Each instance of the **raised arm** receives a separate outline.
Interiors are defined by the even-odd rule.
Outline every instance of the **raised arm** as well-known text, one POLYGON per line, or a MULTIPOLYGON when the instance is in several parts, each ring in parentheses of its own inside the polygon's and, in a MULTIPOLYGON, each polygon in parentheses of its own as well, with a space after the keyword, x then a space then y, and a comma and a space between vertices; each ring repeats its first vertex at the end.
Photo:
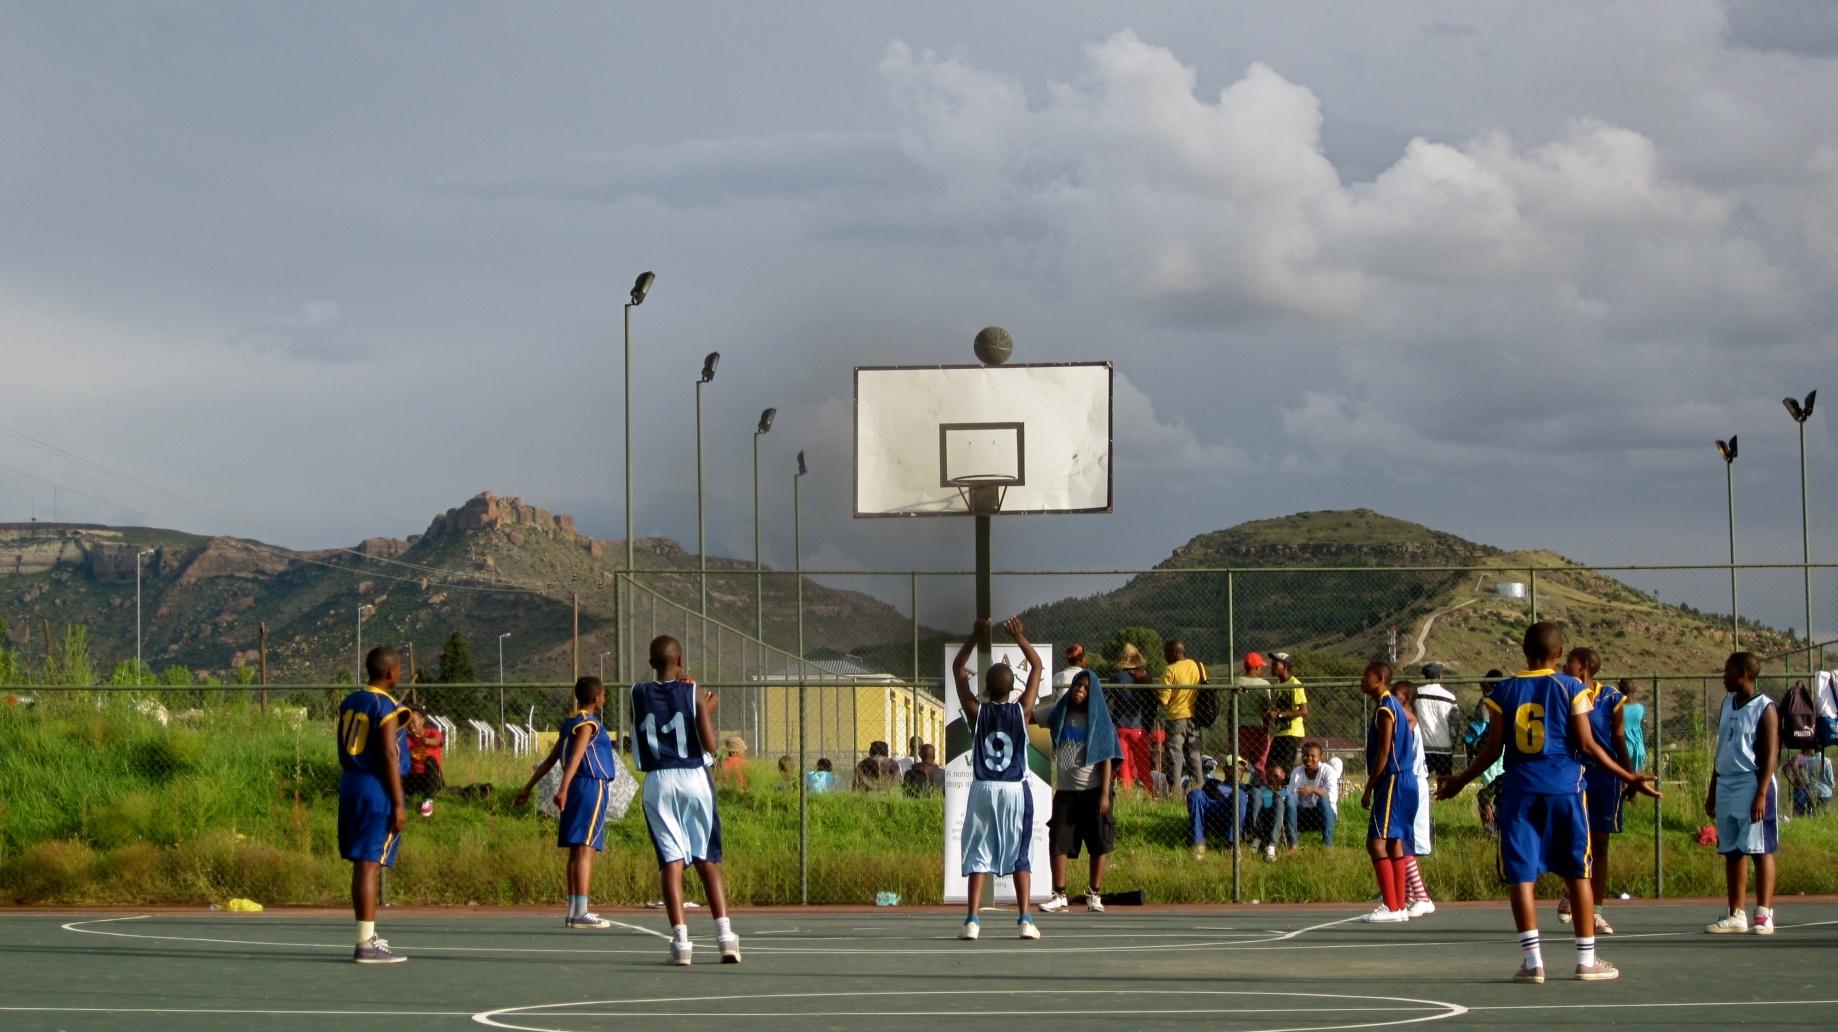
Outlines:
POLYGON ((955 688, 964 718, 974 724, 980 707, 970 686, 971 676, 968 667, 969 659, 990 629, 991 621, 987 619, 979 619, 954 659, 952 668, 955 688))
POLYGON ((1005 630, 1016 642, 1023 652, 1028 664, 1029 674, 1020 702, 1024 713, 1032 711, 1038 696, 1042 669, 1040 657, 1027 637, 1021 620, 1017 617, 1012 617, 1003 624, 1005 630))
POLYGON ((718 702, 715 693, 711 690, 702 694, 697 711, 696 722, 702 750, 706 754, 717 754, 718 746, 715 718, 718 702))

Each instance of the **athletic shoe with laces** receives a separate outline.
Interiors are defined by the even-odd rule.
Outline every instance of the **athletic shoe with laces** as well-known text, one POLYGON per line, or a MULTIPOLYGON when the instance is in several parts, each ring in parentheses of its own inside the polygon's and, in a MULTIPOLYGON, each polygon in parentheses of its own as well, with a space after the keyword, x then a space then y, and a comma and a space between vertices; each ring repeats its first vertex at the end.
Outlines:
POLYGON ((693 947, 693 942, 679 942, 672 940, 669 945, 669 964, 677 966, 688 966, 692 965, 693 947))
POLYGON ((1060 892, 1055 892, 1049 900, 1039 906, 1039 910, 1048 913, 1057 912, 1068 908, 1070 904, 1066 895, 1060 892))
POLYGON ((1432 914, 1436 911, 1436 907, 1432 900, 1426 899, 1411 901, 1405 910, 1411 918, 1418 918, 1432 914))
POLYGON ((1527 967, 1522 964, 1513 975, 1512 982, 1526 984, 1542 984, 1546 981, 1543 967, 1527 967))
POLYGON ((409 959, 404 956, 395 954, 390 950, 388 942, 380 937, 373 935, 369 940, 355 947, 353 959, 358 964, 387 964, 403 962, 409 959))
POLYGON ((980 922, 974 918, 969 918, 965 922, 959 936, 959 940, 973 941, 979 939, 980 929, 980 922))
POLYGON ((731 934, 718 937, 718 942, 722 964, 738 964, 742 962, 742 956, 740 948, 740 940, 738 934, 731 934))
POLYGON ((1204 861, 1206 854, 1206 849, 1203 843, 1193 846, 1192 853, 1192 858, 1197 861, 1204 861))
POLYGON ((1392 911, 1382 905, 1360 918, 1363 923, 1400 923, 1409 921, 1409 912, 1403 909, 1392 911))
POLYGON ((1615 930, 1599 910, 1594 913, 1594 930, 1597 935, 1611 935, 1615 934, 1615 930))
POLYGON ((1266 862, 1274 862, 1276 858, 1276 849, 1274 845, 1266 845, 1264 852, 1264 858, 1266 862))
POLYGON ((1758 911, 1754 919, 1752 927, 1752 934, 1759 935, 1772 935, 1775 931, 1775 924, 1772 913, 1763 913, 1758 911))
POLYGON ((1746 917, 1741 913, 1727 914, 1705 927, 1706 932, 1712 934, 1747 934, 1750 930, 1746 917))
POLYGON ((1087 893, 1085 900, 1087 911, 1093 913, 1103 913, 1105 909, 1102 902, 1101 894, 1095 891, 1087 893))
POLYGON ((1620 973, 1615 966, 1598 956, 1594 964, 1590 966, 1577 965, 1575 969, 1575 976, 1578 980, 1591 981, 1604 981, 1617 979, 1620 973))
POLYGON ((1026 940, 1038 940, 1041 936, 1039 929, 1032 920, 1024 917, 1018 921, 1018 930, 1019 938, 1026 940))
POLYGON ((565 927, 572 929, 604 929, 612 927, 612 923, 592 913, 584 913, 577 916, 568 916, 565 920, 565 927))
POLYGON ((434 811, 434 804, 432 798, 426 798, 421 803, 418 809, 420 816, 426 818, 431 816, 434 811))
POLYGON ((1560 898, 1557 908, 1557 916, 1560 922, 1564 924, 1570 924, 1573 919, 1571 903, 1567 895, 1560 898))

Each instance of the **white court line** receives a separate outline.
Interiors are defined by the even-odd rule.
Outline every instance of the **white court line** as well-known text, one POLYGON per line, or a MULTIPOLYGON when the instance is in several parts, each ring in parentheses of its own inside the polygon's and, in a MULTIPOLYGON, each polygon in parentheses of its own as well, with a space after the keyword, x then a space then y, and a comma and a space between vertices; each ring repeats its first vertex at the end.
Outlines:
POLYGON ((615 920, 609 920, 609 923, 615 926, 665 939, 667 941, 672 941, 672 936, 649 928, 615 920))
POLYGON ((415 1016, 468 1017, 474 1012, 464 1011, 399 1010, 342 1010, 187 1008, 140 1008, 0 1006, 0 1012, 131 1014, 162 1014, 292 1016, 350 1016, 373 1017, 415 1016))
POLYGON ((1764 1006, 1773 1007, 1787 1005, 1826 1005, 1838 1003, 1832 999, 1798 1000, 1777 1000, 1769 999, 1750 1001, 1683 1002, 1562 1004, 1470 1006, 1467 1010, 1474 1011, 1546 1010, 1555 1009, 1632 1009, 1655 1008, 1740 1007, 1764 1006))

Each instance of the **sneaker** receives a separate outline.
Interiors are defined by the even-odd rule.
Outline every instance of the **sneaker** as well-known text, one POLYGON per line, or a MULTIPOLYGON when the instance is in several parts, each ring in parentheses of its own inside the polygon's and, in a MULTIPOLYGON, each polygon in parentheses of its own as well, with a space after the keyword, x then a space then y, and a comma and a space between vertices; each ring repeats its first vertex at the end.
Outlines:
POLYGON ((1360 921, 1368 923, 1400 923, 1408 921, 1410 916, 1407 910, 1390 910, 1382 905, 1361 917, 1360 921))
POLYGON ((1040 911, 1048 913, 1056 912, 1067 909, 1070 905, 1067 896, 1063 893, 1055 892, 1049 900, 1039 906, 1040 911))
POLYGON ((1532 968, 1524 966, 1522 962, 1521 967, 1516 970, 1512 978, 1512 982, 1526 984, 1542 984, 1546 981, 1543 967, 1532 968))
POLYGON ((1775 931, 1775 924, 1772 913, 1765 913, 1757 912, 1752 925, 1752 934, 1759 935, 1772 935, 1775 931))
POLYGON ((979 939, 980 929, 980 922, 975 918, 969 918, 965 922, 959 936, 960 940, 973 941, 979 939))
POLYGON ((1194 860, 1199 861, 1204 861, 1206 854, 1206 848, 1204 844, 1198 844, 1193 847, 1191 855, 1194 860))
POLYGON ((1426 899, 1411 901, 1405 909, 1410 918, 1416 918, 1435 913, 1436 907, 1432 900, 1426 899))
POLYGON ((693 950, 693 943, 672 941, 669 945, 669 963, 676 966, 690 966, 692 962, 693 950))
POLYGON ((1041 936, 1039 929, 1031 919, 1024 917, 1018 921, 1019 938, 1026 940, 1038 940, 1041 936))
POLYGON ((407 957, 392 953, 386 940, 374 935, 367 942, 357 945, 354 950, 353 959, 357 964, 389 964, 407 961, 407 957))
POLYGON ((1727 914, 1705 928, 1706 932, 1712 934, 1747 934, 1750 930, 1748 923, 1744 914, 1740 913, 1727 914))
POLYGON ((1264 850, 1264 858, 1266 862, 1274 862, 1276 858, 1276 849, 1274 845, 1267 845, 1264 850))
POLYGON ((578 916, 570 916, 565 919, 565 928, 605 929, 612 926, 611 922, 591 913, 585 913, 578 916))
POLYGON ((1571 906, 1571 902, 1567 895, 1560 898, 1557 908, 1557 916, 1560 922, 1564 924, 1570 924, 1573 919, 1571 906))
POLYGON ((732 934, 718 938, 722 964, 739 964, 742 960, 740 945, 740 940, 737 934, 732 934))
POLYGON ((1095 913, 1103 913, 1105 909, 1103 905, 1100 893, 1094 891, 1087 894, 1085 901, 1088 912, 1095 913))
POLYGON ((419 807, 419 813, 423 818, 430 817, 434 811, 434 804, 432 799, 428 798, 423 800, 419 807))
POLYGON ((1575 976, 1578 980, 1591 981, 1604 981, 1618 979, 1619 971, 1615 966, 1598 956, 1595 963, 1590 966, 1577 965, 1575 969, 1575 976))
POLYGON ((1599 910, 1594 913, 1594 930, 1597 935, 1611 935, 1615 934, 1615 930, 1599 910))

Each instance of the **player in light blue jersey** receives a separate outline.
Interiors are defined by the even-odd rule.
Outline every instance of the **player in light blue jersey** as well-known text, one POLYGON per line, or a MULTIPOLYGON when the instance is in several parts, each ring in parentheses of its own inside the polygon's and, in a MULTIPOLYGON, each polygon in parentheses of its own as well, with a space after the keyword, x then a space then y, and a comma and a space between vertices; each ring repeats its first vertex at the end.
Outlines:
POLYGON ((606 699, 606 687, 599 677, 588 676, 578 679, 573 690, 576 709, 562 721, 555 748, 537 768, 512 803, 521 808, 534 788, 559 761, 565 765, 554 801, 560 812, 557 845, 570 851, 567 863, 569 906, 565 928, 608 929, 612 923, 590 912, 588 902, 594 853, 604 851, 606 812, 617 771, 611 739, 601 717, 606 699))
POLYGON ((1483 746, 1463 774, 1441 780, 1436 798, 1451 799, 1503 755, 1505 763, 1498 812, 1501 880, 1511 884, 1511 904, 1524 959, 1512 977, 1515 982, 1543 984, 1545 978, 1533 891, 1538 876, 1547 870, 1565 879, 1576 920, 1576 979, 1590 981, 1614 980, 1619 970, 1595 953, 1589 829, 1583 794, 1585 756, 1610 775, 1657 799, 1660 795, 1645 778, 1625 770, 1596 740, 1590 725, 1591 700, 1582 682, 1554 670, 1565 656, 1562 632, 1554 623, 1538 622, 1526 629, 1522 648, 1530 668, 1500 682, 1484 701, 1491 717, 1483 746))
POLYGON ((660 636, 651 641, 649 662, 657 678, 631 687, 631 704, 635 749, 640 769, 645 772, 642 797, 645 816, 662 874, 664 902, 671 925, 670 962, 689 966, 693 952, 686 923, 684 899, 684 867, 693 863, 704 885, 723 963, 741 963, 740 941, 730 925, 720 864, 722 858, 721 831, 707 758, 718 748, 714 718, 716 695, 699 692, 695 683, 684 676, 681 644, 671 636, 660 636))
POLYGON ((954 683, 963 715, 976 728, 971 748, 974 779, 967 800, 962 833, 960 862, 967 881, 967 916, 959 938, 971 940, 979 938, 982 888, 987 877, 1013 874, 1021 939, 1036 940, 1040 935, 1030 912, 1031 863, 1030 854, 1034 818, 1032 789, 1027 783, 1027 716, 1033 709, 1039 690, 1041 662, 1017 617, 1002 624, 1024 653, 1029 677, 1018 701, 1012 701, 1015 674, 1007 664, 993 664, 984 676, 984 694, 980 700, 971 692, 968 660, 991 627, 991 620, 979 619, 953 662, 954 683))
POLYGON ((1778 847, 1776 766, 1780 739, 1780 714, 1772 699, 1758 691, 1756 683, 1761 667, 1758 655, 1740 651, 1728 657, 1722 675, 1727 694, 1719 710, 1717 751, 1705 811, 1716 823, 1718 848, 1725 860, 1728 912, 1705 929, 1712 934, 1748 933, 1752 928, 1744 916, 1748 858, 1754 858, 1757 906, 1752 931, 1758 935, 1772 935, 1776 928, 1772 905, 1776 876, 1775 853, 1778 847))
POLYGON ((388 943, 375 934, 375 916, 380 894, 382 868, 394 866, 406 817, 401 777, 410 763, 406 739, 406 709, 392 696, 400 676, 400 656, 390 647, 375 647, 365 657, 367 685, 345 697, 340 704, 337 725, 338 756, 342 770, 339 788, 338 837, 341 856, 352 862, 351 895, 357 927, 357 945, 352 959, 363 964, 397 963, 408 958, 390 951, 388 943))

